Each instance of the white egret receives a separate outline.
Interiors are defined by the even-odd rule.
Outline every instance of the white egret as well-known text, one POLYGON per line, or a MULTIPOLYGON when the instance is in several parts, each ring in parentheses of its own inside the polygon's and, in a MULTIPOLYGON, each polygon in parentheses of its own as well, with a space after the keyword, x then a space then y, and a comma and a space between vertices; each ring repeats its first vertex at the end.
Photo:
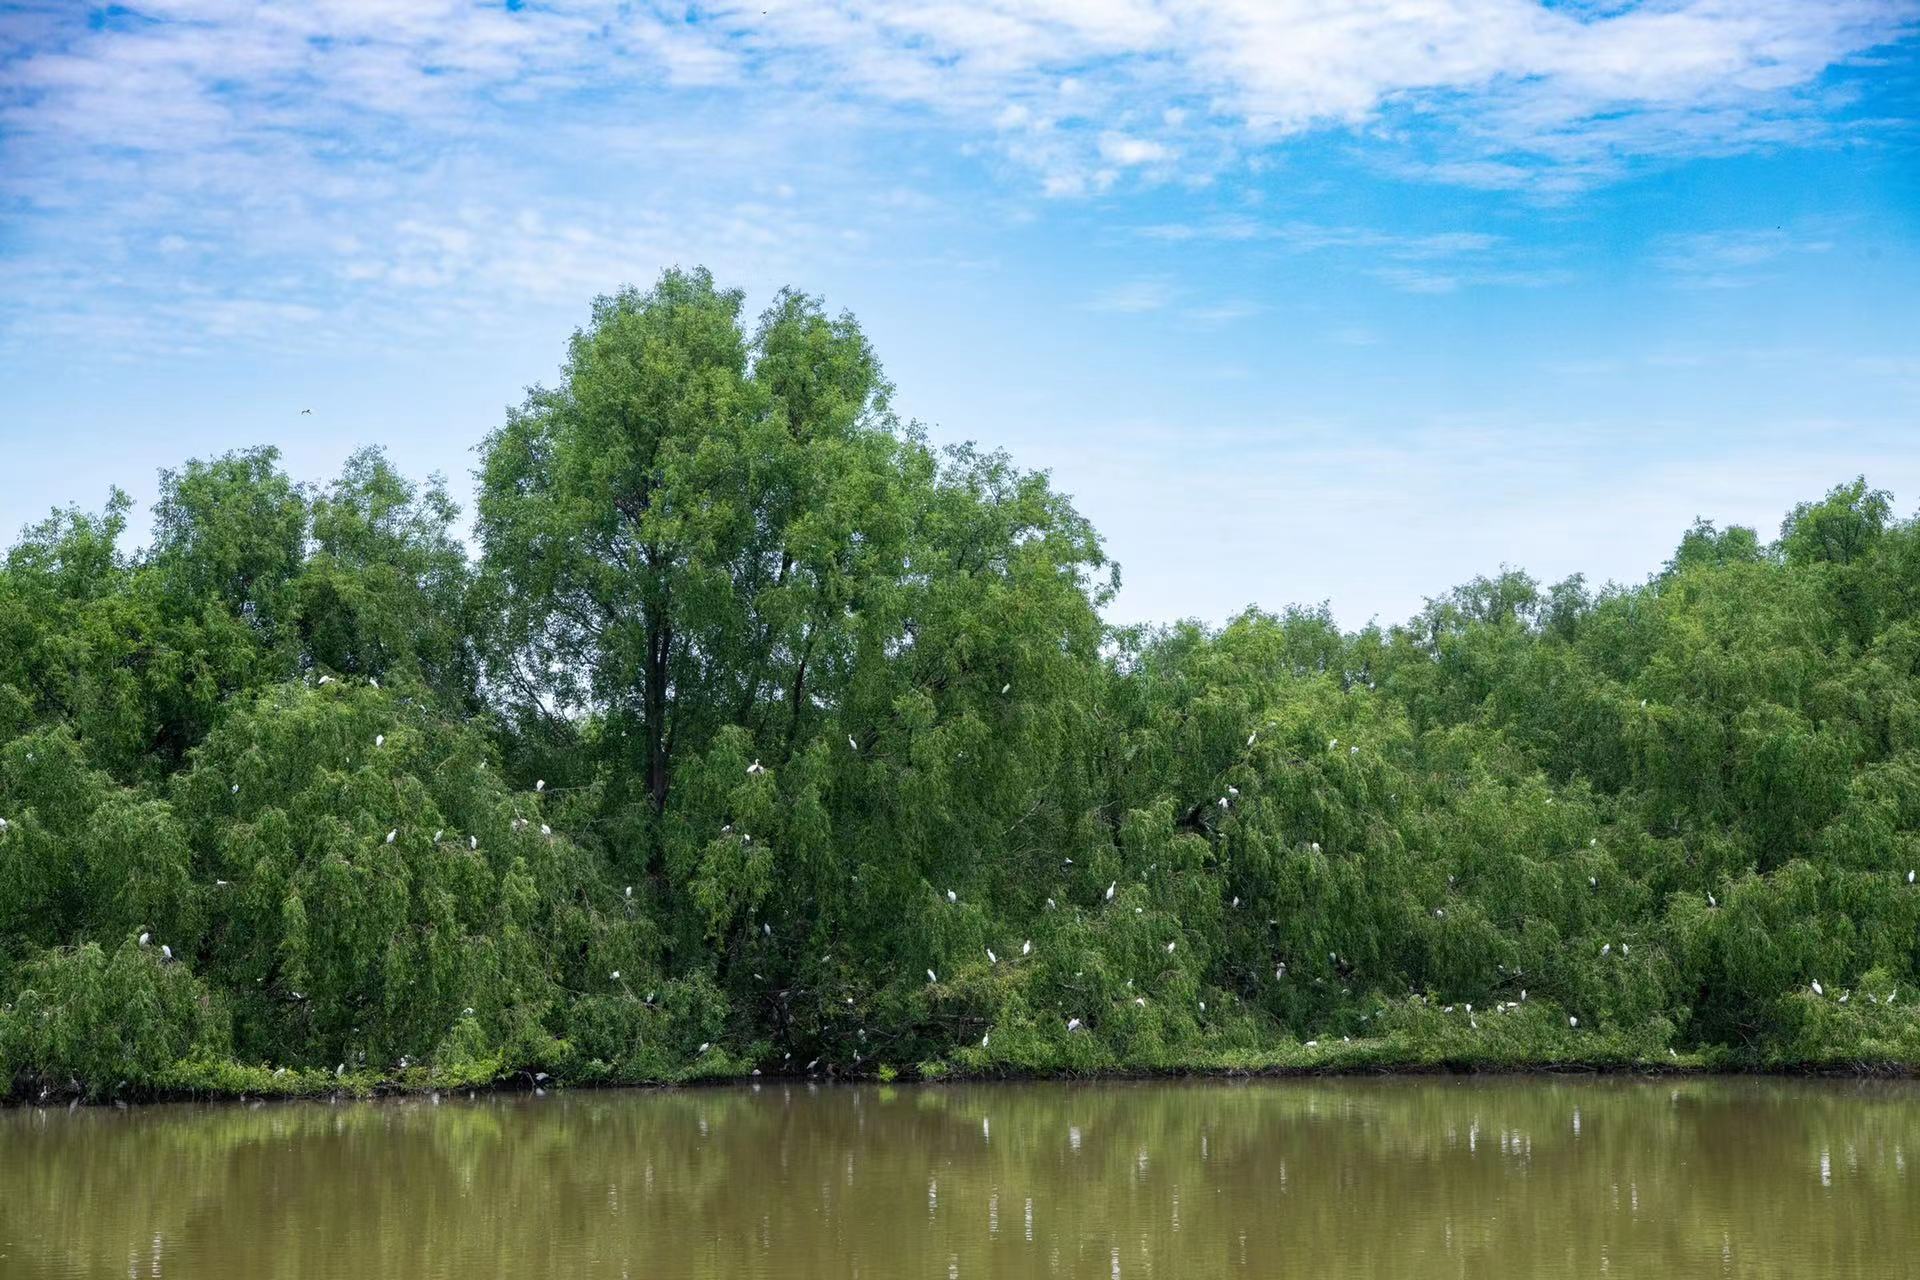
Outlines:
POLYGON ((1607 956, 1611 953, 1611 944, 1603 944, 1600 954, 1603 958, 1607 956))
POLYGON ((764 773, 764 767, 757 757, 748 767, 746 771, 749 776, 758 775, 764 773))
POLYGON ((990 1038, 990 1031, 983 1035, 980 1045, 983 1049, 989 1046, 990 1038))
POLYGON ((230 794, 237 794, 240 788, 237 782, 230 785, 230 794))
POLYGON ((470 835, 469 846, 470 850, 477 850, 477 835, 470 835))
POLYGON ((386 844, 391 845, 396 842, 397 834, 397 829, 390 830, 385 839, 386 844))
POLYGON ((1811 984, 1811 989, 1816 996, 1824 996, 1824 988, 1818 979, 1814 979, 1811 984))
POLYGON ((1311 852, 1317 854, 1321 852, 1321 845, 1316 841, 1312 841, 1310 845, 1311 852))
POLYGON ((763 922, 763 935, 767 937, 771 937, 773 932, 771 927, 770 922, 763 922))
POLYGON ((377 734, 374 743, 375 747, 378 748, 383 747, 385 739, 383 734, 377 734))
POLYGON ((1577 1016, 1569 1015, 1568 1022, 1570 1028, 1577 1028, 1579 1024, 1577 1016))
POLYGON ((1027 940, 1023 943, 1021 952, 1022 956, 1030 955, 1032 947, 1031 940, 1027 940))
POLYGON ((169 961, 173 960, 173 954, 171 951, 170 946, 163 944, 161 948, 161 952, 164 960, 169 961))
POLYGON ((613 970, 610 976, 612 981, 619 981, 621 977, 621 974, 619 970, 613 970))
POLYGON ((1010 682, 1004 683, 1000 691, 1003 696, 1010 692, 1011 685, 1010 682))
POLYGON ((1069 1018, 1067 1025, 1067 1031, 1072 1032, 1079 1030, 1082 1024, 1078 1017, 1069 1018))
POLYGON ((369 682, 371 688, 378 690, 380 687, 378 680, 370 677, 369 682))
POLYGON ((536 792, 543 792, 546 784, 544 779, 536 779, 536 792))
POLYGON ((935 972, 932 968, 928 968, 926 971, 929 983, 937 983, 938 980, 935 972))
POLYGON ((950 905, 957 903, 957 895, 950 887, 946 892, 946 898, 950 905))
POLYGON ((548 824, 543 823, 541 826, 541 832, 543 836, 552 836, 552 830, 548 824))
POLYGON ((1110 901, 1114 898, 1117 887, 1117 880, 1110 883, 1109 887, 1105 892, 1105 900, 1110 901))
POLYGON ((139 936, 137 942, 138 946, 145 948, 150 942, 150 933, 143 931, 139 936))
POLYGON ((328 675, 322 675, 318 682, 318 686, 324 686, 333 682, 333 678, 328 675))
POLYGON ((1257 735, 1257 731, 1249 734, 1246 740, 1245 745, 1249 747, 1253 745, 1257 735))
POLYGON ((857 751, 859 749, 857 741, 853 735, 849 734, 848 739, 849 745, 852 750, 857 751))
POLYGON ((1057 909, 1057 905, 1055 899, 1049 896, 1046 900, 1046 909, 1050 911, 1057 909))
POLYGON ((1176 941, 1170 939, 1165 946, 1165 950, 1168 954, 1172 954, 1176 947, 1176 941))
POLYGON ((437 829, 433 837, 433 842, 437 844, 441 839, 444 834, 444 829, 437 829))
POLYGON ((997 957, 992 948, 989 947, 985 949, 991 965, 992 964, 997 964, 997 957))

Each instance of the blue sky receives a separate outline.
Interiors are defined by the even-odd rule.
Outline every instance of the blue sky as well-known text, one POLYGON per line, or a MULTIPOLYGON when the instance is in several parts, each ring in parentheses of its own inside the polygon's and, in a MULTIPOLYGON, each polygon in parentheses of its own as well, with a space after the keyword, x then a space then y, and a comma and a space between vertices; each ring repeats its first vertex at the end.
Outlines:
POLYGON ((326 478, 355 445, 381 442, 410 473, 442 472, 465 499, 475 443, 531 383, 550 379, 593 294, 700 262, 760 303, 788 283, 859 315, 899 388, 898 405, 940 440, 977 439, 1046 469, 1095 521, 1124 570, 1116 619, 1224 618, 1246 605, 1328 602, 1345 625, 1404 619, 1429 595, 1501 565, 1632 581, 1659 566, 1695 514, 1775 531, 1784 509, 1862 471, 1910 514, 1920 499, 1920 11, 1906 0, 1673 0, 1656 4, 1441 0, 816 0, 665 6, 595 0, 475 6, 446 0, 176 0, 112 7, 0 0, 0 527, 11 532, 57 503, 96 506, 115 483, 146 504, 159 467, 253 443, 278 443, 297 477, 326 478))

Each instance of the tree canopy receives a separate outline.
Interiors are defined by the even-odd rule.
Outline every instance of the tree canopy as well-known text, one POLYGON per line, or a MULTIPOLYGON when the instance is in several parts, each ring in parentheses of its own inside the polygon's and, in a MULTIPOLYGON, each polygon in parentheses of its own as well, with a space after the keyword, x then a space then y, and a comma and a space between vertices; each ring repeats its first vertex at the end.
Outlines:
POLYGON ((1915 1064, 1920 1055, 1920 526, 1860 478, 1794 508, 1774 540, 1700 519, 1642 584, 1541 583, 1511 568, 1440 594, 1405 623, 1343 632, 1324 609, 1250 610, 1220 626, 1110 627, 1101 615, 1119 580, 1094 530, 1046 477, 973 445, 940 449, 895 416, 878 356, 854 319, 788 290, 755 319, 704 271, 669 271, 651 288, 597 299, 553 386, 535 388, 481 444, 472 547, 443 480, 411 481, 370 448, 327 484, 297 483, 265 447, 165 471, 147 545, 126 546, 130 500, 56 512, 20 533, 0 574, 0 1092, 290 1091, 526 1079, 645 1081, 772 1071, 927 1074, 1447 1063, 1915 1064))

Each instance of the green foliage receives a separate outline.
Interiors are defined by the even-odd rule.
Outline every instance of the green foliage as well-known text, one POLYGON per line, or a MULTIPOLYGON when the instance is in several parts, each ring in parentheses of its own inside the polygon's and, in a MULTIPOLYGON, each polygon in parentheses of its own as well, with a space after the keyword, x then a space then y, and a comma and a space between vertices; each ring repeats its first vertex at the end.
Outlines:
POLYGON ((1118 631, 1098 616, 1118 581, 1093 530, 1046 478, 971 445, 940 451, 893 417, 879 360, 853 319, 786 292, 755 322, 703 271, 598 300, 554 387, 536 389, 482 445, 475 563, 453 533, 460 515, 438 479, 416 485, 366 449, 330 485, 297 485, 262 448, 165 472, 151 546, 125 550, 126 497, 25 529, 0 568, 0 1071, 16 1090, 307 1093, 526 1081, 673 1081, 779 1071, 922 1075, 1557 1063, 1911 1067, 1920 1048, 1920 700, 1920 528, 1859 479, 1792 511, 1775 543, 1698 520, 1659 573, 1640 586, 1543 585, 1508 568, 1436 597, 1406 625, 1342 633, 1323 608, 1118 631))

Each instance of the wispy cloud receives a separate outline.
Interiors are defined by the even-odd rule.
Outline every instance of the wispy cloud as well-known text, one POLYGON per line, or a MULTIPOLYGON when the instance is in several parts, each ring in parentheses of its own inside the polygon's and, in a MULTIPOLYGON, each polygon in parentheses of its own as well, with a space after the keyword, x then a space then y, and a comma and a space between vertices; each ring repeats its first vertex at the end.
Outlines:
MULTIPOLYGON (((371 290, 435 292, 452 305, 601 287, 680 255, 767 269, 856 252, 877 225, 927 215, 886 201, 901 176, 871 168, 876 138, 936 162, 972 155, 1001 175, 1007 197, 1089 198, 1139 185, 1205 182, 1317 130, 1341 134, 1391 171, 1426 181, 1564 196, 1648 161, 1821 140, 1834 130, 1826 79, 1834 68, 1912 32, 1920 0, 1664 0, 1656 4, 1545 7, 1530 0, 978 0, 964 5, 928 0, 724 0, 692 7, 630 0, 554 0, 516 7, 459 0, 137 0, 122 7, 16 0, 0 11, 0 185, 9 280, 26 288, 1 302, 0 329, 30 325, 83 289, 161 314, 186 281, 228 272, 232 298, 334 308, 371 290)), ((1257 239, 1300 252, 1342 249, 1376 254, 1380 280, 1416 292, 1539 279, 1531 263, 1456 271, 1454 258, 1497 251, 1492 234, 1470 228, 1418 236, 1328 226, 1230 221, 1156 229, 1165 238, 1257 239)))
POLYGON ((1162 310, 1171 304, 1177 295, 1174 287, 1168 281, 1156 279, 1143 279, 1118 284, 1103 290, 1086 304, 1088 310, 1116 314, 1140 314, 1162 310))
POLYGON ((1826 253, 1834 243, 1823 236, 1806 236, 1782 227, 1721 230, 1668 237, 1659 247, 1655 263, 1680 286, 1690 288, 1736 288, 1758 283, 1764 276, 1763 269, 1791 257, 1826 253))

